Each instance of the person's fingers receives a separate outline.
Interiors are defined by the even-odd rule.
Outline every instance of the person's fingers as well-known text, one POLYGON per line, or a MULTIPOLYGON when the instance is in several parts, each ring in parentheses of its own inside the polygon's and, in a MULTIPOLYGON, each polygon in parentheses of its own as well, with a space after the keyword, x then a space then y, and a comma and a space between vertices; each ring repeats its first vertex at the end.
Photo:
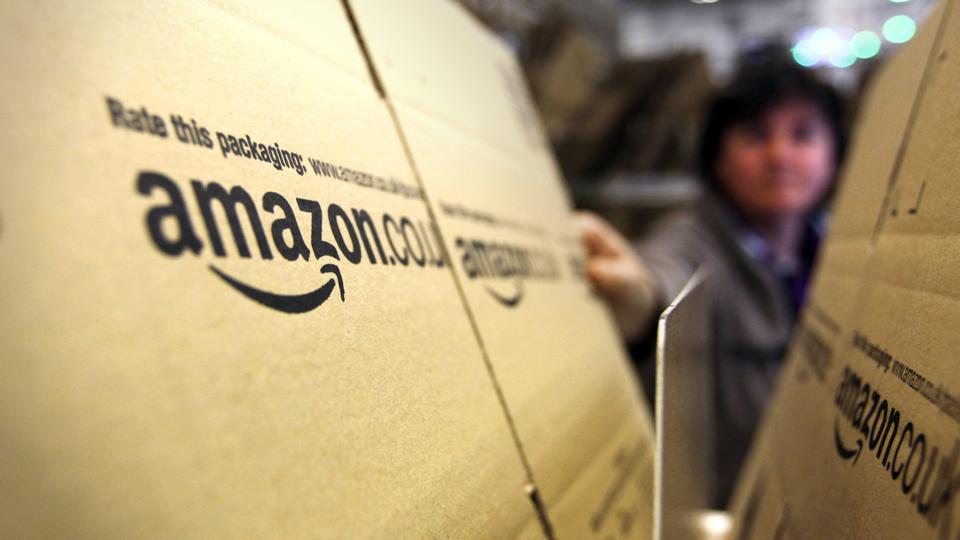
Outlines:
POLYGON ((612 257, 621 257, 631 249, 628 241, 615 229, 600 217, 588 212, 576 212, 575 221, 585 247, 589 255, 598 255, 612 257))
POLYGON ((635 280, 635 274, 623 260, 608 258, 593 258, 586 264, 585 271, 589 280, 602 295, 612 300, 617 300, 625 294, 631 286, 631 282, 635 280))
POLYGON ((575 223, 581 238, 584 247, 588 255, 603 254, 607 247, 602 235, 597 216, 591 213, 585 212, 577 212, 574 217, 575 223))
POLYGON ((598 258, 589 261, 585 268, 587 276, 599 294, 605 298, 611 308, 618 327, 625 338, 630 340, 639 338, 653 316, 656 305, 656 293, 647 271, 641 261, 630 258, 598 258))
POLYGON ((581 231, 581 237, 584 248, 590 257, 597 256, 609 257, 617 255, 615 249, 603 236, 596 228, 583 228, 581 231))

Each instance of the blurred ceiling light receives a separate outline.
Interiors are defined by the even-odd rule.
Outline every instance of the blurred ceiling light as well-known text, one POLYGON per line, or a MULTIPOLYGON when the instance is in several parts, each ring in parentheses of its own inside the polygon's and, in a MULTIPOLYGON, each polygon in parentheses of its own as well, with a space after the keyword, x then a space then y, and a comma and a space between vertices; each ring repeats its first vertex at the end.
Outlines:
POLYGON ((819 28, 812 33, 808 40, 808 46, 813 53, 820 58, 826 58, 845 45, 835 30, 828 28, 819 28))
POLYGON ((850 46, 853 53, 857 58, 866 59, 871 58, 877 55, 881 48, 881 39, 875 32, 869 31, 862 31, 855 34, 851 39, 850 46))
POLYGON ((903 43, 908 41, 916 34, 916 24, 913 19, 906 15, 897 15, 890 18, 883 24, 882 31, 883 37, 888 41, 892 43, 903 43))
POLYGON ((697 4, 712 4, 718 2, 718 0, 691 0, 692 3, 697 4))
POLYGON ((699 524, 701 529, 705 534, 705 538, 714 539, 725 538, 731 530, 733 525, 733 521, 727 512, 718 511, 703 512, 699 519, 699 524))
POLYGON ((811 48, 808 40, 800 40, 791 50, 791 52, 795 62, 801 66, 806 67, 813 67, 819 62, 820 56, 813 52, 811 48))
POLYGON ((890 0, 891 2, 896 3, 905 3, 909 1, 910 0, 890 0))
POLYGON ((830 54, 828 59, 831 65, 838 68, 847 68, 851 66, 856 62, 857 57, 848 43, 845 47, 836 49, 830 54))

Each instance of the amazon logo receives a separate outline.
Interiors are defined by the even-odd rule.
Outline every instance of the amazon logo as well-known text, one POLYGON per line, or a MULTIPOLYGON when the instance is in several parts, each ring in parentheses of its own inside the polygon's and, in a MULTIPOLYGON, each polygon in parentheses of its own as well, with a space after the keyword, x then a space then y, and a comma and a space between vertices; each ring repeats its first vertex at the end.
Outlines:
MULTIPOLYGON (((850 367, 846 365, 834 396, 834 403, 838 414, 834 422, 834 446, 838 456, 855 466, 862 455, 872 466, 872 472, 880 479, 887 478, 886 489, 889 494, 900 497, 929 527, 932 538, 935 533, 941 538, 957 538, 956 502, 960 497, 960 438, 948 435, 948 442, 941 439, 945 432, 926 432, 908 410, 900 407, 850 367)), ((867 342, 866 337, 857 333, 853 339, 867 342)), ((944 391, 940 388, 936 396, 941 399, 944 391)), ((857 347, 868 354, 872 349, 857 347)), ((917 391, 928 388, 917 384, 917 391)), ((915 379, 909 378, 910 383, 916 383, 915 379)), ((896 373, 896 363, 891 373, 896 373)), ((908 380, 901 377, 899 383, 908 380)))
POLYGON ((558 262, 550 251, 500 242, 475 239, 466 239, 458 237, 455 241, 455 246, 459 251, 464 272, 470 280, 483 280, 483 286, 486 293, 497 302, 507 308, 516 308, 524 298, 525 289, 524 284, 526 280, 558 280, 560 275, 558 262))
POLYGON ((300 292, 278 292, 263 284, 253 284, 242 276, 229 274, 215 263, 208 264, 207 269, 219 282, 246 298, 267 308, 290 314, 306 313, 319 307, 332 298, 347 302, 346 285, 341 269, 344 264, 352 265, 363 264, 420 268, 443 268, 446 258, 436 228, 404 216, 398 217, 385 213, 376 216, 361 208, 347 209, 335 203, 324 205, 315 200, 296 197, 291 200, 277 192, 268 191, 257 200, 242 186, 225 187, 220 183, 191 180, 187 196, 177 183, 167 175, 153 171, 140 171, 135 180, 136 192, 155 203, 146 210, 145 223, 149 237, 159 251, 170 257, 200 256, 208 250, 215 258, 223 259, 231 256, 273 262, 316 261, 318 265, 318 287, 300 292))
POLYGON ((852 464, 855 465, 863 449, 863 439, 859 437, 856 438, 855 442, 851 443, 844 442, 844 438, 840 434, 839 420, 835 419, 834 426, 834 445, 838 456, 844 460, 852 460, 852 464))

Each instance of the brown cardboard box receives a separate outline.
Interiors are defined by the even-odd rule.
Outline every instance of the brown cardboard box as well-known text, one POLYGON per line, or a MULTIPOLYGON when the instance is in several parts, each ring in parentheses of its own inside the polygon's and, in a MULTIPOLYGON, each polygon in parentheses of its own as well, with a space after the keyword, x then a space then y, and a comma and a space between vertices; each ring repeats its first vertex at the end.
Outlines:
POLYGON ((399 3, 371 0, 350 1, 360 31, 440 228, 466 305, 503 398, 528 465, 528 474, 540 491, 548 517, 557 537, 646 537, 650 536, 653 443, 651 422, 603 304, 592 295, 576 264, 582 256, 570 215, 571 208, 542 135, 533 117, 514 59, 504 47, 475 25, 459 7, 444 2, 419 1, 399 3), (423 26, 417 21, 431 21, 431 31, 410 32, 423 26), (437 43, 456 43, 458 47, 439 47, 437 43))
POLYGON ((650 535, 652 434, 647 416, 605 311, 576 270, 580 256, 567 201, 512 58, 455 6, 438 2, 396 3, 357 3, 360 36, 341 3, 285 1, 267 8, 249 0, 185 0, 133 9, 97 0, 83 5, 0 6, 0 62, 11 76, 0 79, 3 177, 0 186, 0 360, 0 532, 10 537, 305 537, 529 537, 547 534, 646 537, 650 535), (496 260, 472 281, 457 237, 496 260), (499 279, 508 267, 524 279, 499 279))
POLYGON ((540 526, 525 493, 526 474, 420 192, 390 115, 377 93, 342 6, 337 2, 212 2, 184 0, 123 7, 112 2, 5 4, 0 8, 1 161, 5 164, 0 190, 0 336, 0 536, 95 538, 164 537, 440 537, 539 535, 540 526), (242 250, 217 197, 237 197, 236 218, 245 242, 242 250), (205 223, 192 181, 210 196, 212 225, 205 223), (170 115, 181 115, 190 127, 179 141, 170 115), (300 157, 271 154, 271 145, 300 157), (421 241, 430 255, 412 254, 421 241), (368 212, 375 234, 361 221, 368 212))
POLYGON ((547 19, 553 22, 549 49, 534 58, 527 68, 527 76, 546 132, 553 141, 563 140, 580 130, 577 121, 578 113, 598 98, 599 87, 607 75, 612 61, 611 54, 585 32, 577 27, 573 22, 558 13, 556 19, 547 19))
POLYGON ((639 60, 622 60, 612 65, 608 75, 592 96, 577 109, 570 122, 575 128, 566 131, 564 137, 557 142, 557 155, 564 173, 569 177, 576 178, 627 172, 647 171, 662 168, 665 151, 671 142, 694 124, 710 86, 703 55, 691 53, 679 53, 662 58, 639 60))
POLYGON ((960 381, 952 361, 957 345, 954 329, 960 314, 956 298, 956 190, 949 176, 956 165, 957 130, 945 120, 960 111, 954 93, 960 72, 954 59, 960 52, 960 25, 955 2, 948 2, 929 20, 918 38, 885 69, 874 89, 861 126, 837 213, 836 227, 819 268, 814 298, 784 371, 780 386, 732 505, 737 518, 735 538, 795 537, 878 538, 954 538, 960 525, 955 508, 960 441, 956 400, 960 381))

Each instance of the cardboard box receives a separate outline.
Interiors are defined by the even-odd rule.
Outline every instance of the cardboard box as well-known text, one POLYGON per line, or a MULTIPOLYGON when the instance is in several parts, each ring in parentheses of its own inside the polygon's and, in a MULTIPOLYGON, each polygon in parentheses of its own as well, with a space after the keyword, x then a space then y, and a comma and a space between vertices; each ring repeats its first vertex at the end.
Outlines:
POLYGON ((3 78, 0 82, 3 178, 0 184, 0 296, 4 301, 0 327, 0 530, 5 537, 439 537, 539 535, 540 527, 527 495, 524 469, 414 175, 340 3, 291 1, 264 7, 256 2, 179 1, 153 5, 6 3, 0 8, 3 78), (231 202, 239 235, 221 201, 231 202), (171 115, 181 116, 186 126, 175 127, 171 115))
POLYGON ((0 79, 3 177, 0 183, 0 335, 0 532, 10 537, 207 537, 216 536, 431 537, 650 536, 653 433, 611 322, 577 270, 581 256, 567 200, 512 57, 452 3, 282 2, 267 8, 249 0, 185 0, 130 9, 97 0, 82 5, 0 6, 0 62, 13 76, 0 79), (466 249, 484 267, 465 268, 466 249))
POLYGON ((508 51, 452 4, 422 0, 402 4, 372 0, 355 0, 350 3, 374 67, 392 109, 450 256, 458 284, 528 464, 528 473, 541 494, 547 516, 557 537, 646 537, 650 536, 653 442, 651 420, 603 303, 592 294, 578 266, 583 256, 571 218, 571 206, 526 95, 516 63, 508 51), (420 21, 431 21, 431 32, 410 32, 420 21), (436 43, 458 43, 456 50, 436 43))
POLYGON ((581 111, 599 98, 600 85, 607 76, 613 60, 613 54, 582 29, 560 8, 554 8, 547 17, 543 28, 532 37, 531 57, 526 67, 527 77, 545 130, 552 141, 561 141, 576 133, 581 127, 577 121, 581 111))

